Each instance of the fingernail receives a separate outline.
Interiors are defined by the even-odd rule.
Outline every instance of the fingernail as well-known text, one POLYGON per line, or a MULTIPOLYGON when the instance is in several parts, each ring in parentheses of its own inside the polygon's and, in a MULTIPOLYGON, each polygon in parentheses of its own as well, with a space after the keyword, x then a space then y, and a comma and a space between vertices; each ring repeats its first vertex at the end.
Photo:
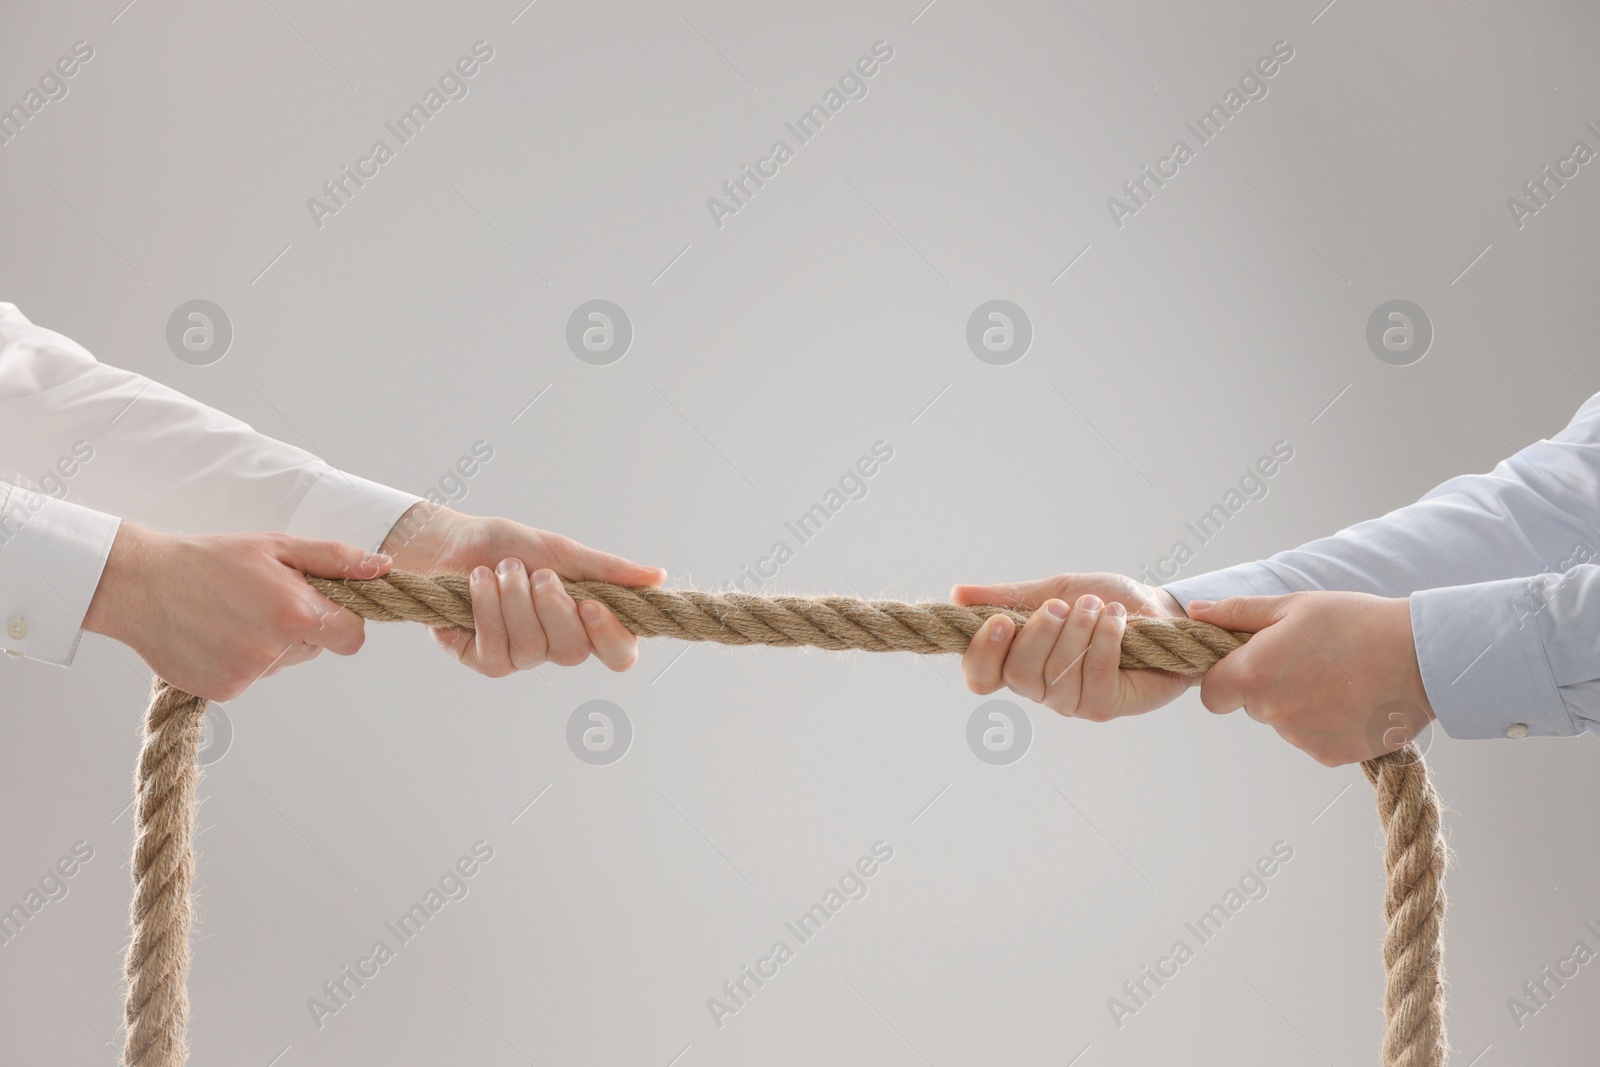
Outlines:
POLYGON ((1004 641, 1009 636, 1010 620, 1008 616, 996 616, 990 626, 989 641, 996 643, 1004 641))
POLYGON ((505 558, 498 564, 496 569, 499 576, 503 578, 514 572, 519 562, 513 558, 505 558))
POLYGON ((554 572, 547 569, 541 569, 536 571, 533 577, 535 585, 543 587, 549 585, 555 578, 554 572))
POLYGON ((1091 612, 1100 610, 1104 603, 1096 596, 1092 594, 1085 594, 1079 601, 1080 606, 1091 612))
POLYGON ((1201 599, 1196 599, 1188 602, 1187 606, 1188 610, 1204 610, 1210 608, 1214 602, 1201 599))
POLYGON ((392 558, 389 554, 381 553, 375 553, 367 556, 367 562, 382 566, 387 566, 393 562, 392 558))
POLYGON ((488 567, 484 566, 476 566, 471 574, 471 580, 479 582, 486 581, 491 577, 491 573, 488 567))
POLYGON ((1106 609, 1108 614, 1114 617, 1121 618, 1126 616, 1127 612, 1126 606, 1119 602, 1112 602, 1106 609))
POLYGON ((595 624, 601 622, 601 607, 598 602, 591 600, 586 600, 579 603, 578 607, 584 621, 591 624, 595 624))
POLYGON ((1057 599, 1052 599, 1047 601, 1044 607, 1049 616, 1058 621, 1063 620, 1069 612, 1069 607, 1064 601, 1057 599))

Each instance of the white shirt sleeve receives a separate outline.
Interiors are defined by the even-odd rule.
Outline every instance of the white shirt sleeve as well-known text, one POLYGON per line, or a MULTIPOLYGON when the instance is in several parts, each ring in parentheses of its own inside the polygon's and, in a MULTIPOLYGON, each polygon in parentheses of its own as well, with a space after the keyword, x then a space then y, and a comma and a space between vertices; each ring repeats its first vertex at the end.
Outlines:
POLYGON ((113 516, 0 482, 0 639, 0 647, 13 657, 22 655, 63 666, 70 664, 80 642, 82 621, 97 586, 120 521, 113 516))
POLYGON ((1590 565, 1600 559, 1600 393, 1589 399, 1562 433, 1527 447, 1486 473, 1452 478, 1407 507, 1271 557, 1165 585, 1181 603, 1239 595, 1274 595, 1303 590, 1348 590, 1411 599, 1413 635, 1428 698, 1448 735, 1461 738, 1575 734, 1585 729, 1600 732, 1600 568, 1590 565))
POLYGON ((57 663, 69 663, 76 648, 81 624, 121 517, 158 529, 195 533, 281 531, 308 538, 337 540, 375 551, 401 515, 421 498, 339 471, 312 454, 259 433, 245 423, 135 373, 101 363, 77 342, 30 323, 14 305, 0 302, 0 484, 7 494, 4 513, 16 533, 0 543, 0 650, 57 663), (19 525, 10 517, 25 513, 29 519, 19 525))

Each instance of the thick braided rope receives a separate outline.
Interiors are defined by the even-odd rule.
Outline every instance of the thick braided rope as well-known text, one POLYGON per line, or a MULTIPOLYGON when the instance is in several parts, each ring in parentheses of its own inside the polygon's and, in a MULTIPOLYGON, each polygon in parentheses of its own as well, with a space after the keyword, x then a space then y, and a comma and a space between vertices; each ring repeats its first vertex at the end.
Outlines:
POLYGON ((131 909, 132 939, 126 955, 125 1062, 131 1065, 181 1065, 186 1058, 187 992, 192 885, 195 866, 191 842, 197 813, 198 751, 205 700, 177 690, 158 678, 154 682, 135 781, 134 897, 131 909))
MULTIPOLYGON (((137 779, 134 934, 128 960, 126 1067, 180 1067, 185 1061, 186 991, 199 729, 205 702, 156 681, 137 779)), ((575 600, 599 600, 634 634, 727 644, 923 653, 963 653, 985 619, 1003 612, 1022 625, 1029 614, 1005 608, 871 601, 839 596, 799 597, 621 587, 601 582, 563 582, 575 600)), ((1447 1051, 1443 1023, 1442 938, 1444 851, 1439 803, 1420 753, 1409 745, 1362 764, 1375 789, 1386 836, 1385 1067, 1443 1067, 1447 1051)), ((471 628, 473 621, 468 580, 462 576, 397 573, 365 582, 307 578, 320 593, 365 619, 471 628)), ((1121 667, 1202 674, 1250 636, 1187 619, 1155 619, 1132 616, 1123 635, 1121 667)))
POLYGON ((1442 933, 1445 905, 1443 881, 1447 853, 1441 825, 1441 804, 1421 756, 1414 746, 1407 745, 1397 751, 1363 763, 1363 771, 1376 790, 1380 818, 1386 828, 1385 864, 1388 873, 1385 903, 1387 930, 1384 943, 1386 1036, 1384 1046, 1385 1067, 1438 1067, 1443 1064, 1447 1046, 1443 1016, 1442 933))

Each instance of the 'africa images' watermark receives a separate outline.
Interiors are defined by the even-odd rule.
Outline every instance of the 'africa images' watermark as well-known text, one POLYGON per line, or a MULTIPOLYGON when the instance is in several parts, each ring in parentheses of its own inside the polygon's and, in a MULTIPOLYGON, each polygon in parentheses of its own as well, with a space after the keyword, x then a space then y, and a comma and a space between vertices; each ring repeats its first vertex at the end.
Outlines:
POLYGON ((69 82, 95 55, 93 46, 83 39, 73 43, 70 55, 63 55, 37 79, 37 88, 30 87, 22 95, 20 102, 0 111, 0 146, 7 146, 20 135, 26 125, 50 103, 64 100, 70 92, 69 82))
POLYGON ((369 181, 379 175, 381 167, 395 158, 400 147, 407 145, 422 132, 428 122, 442 111, 448 102, 464 100, 470 91, 469 81, 494 57, 494 48, 485 41, 480 40, 471 45, 470 54, 459 57, 437 80, 437 87, 430 86, 421 97, 395 119, 383 124, 394 140, 394 146, 385 138, 376 139, 366 154, 356 160, 353 168, 344 164, 337 174, 322 184, 322 197, 310 196, 305 203, 317 230, 323 229, 327 217, 339 213, 369 181))
POLYGON ((626 311, 614 302, 603 299, 592 299, 577 307, 570 315, 566 327, 566 337, 569 350, 582 362, 595 366, 608 366, 622 359, 630 348, 634 335, 632 322, 626 311))
POLYGON ((1151 165, 1143 165, 1138 176, 1123 183, 1122 191, 1127 199, 1111 196, 1105 201, 1112 222, 1118 230, 1124 228, 1126 218, 1134 215, 1148 205, 1157 191, 1179 175, 1181 167, 1195 158, 1199 148, 1216 138, 1233 118, 1242 112, 1249 102, 1265 99, 1269 92, 1268 81, 1295 57, 1294 49, 1285 39, 1273 43, 1270 54, 1261 56, 1238 80, 1236 88, 1230 87, 1220 102, 1214 104, 1194 121, 1183 123, 1186 129, 1196 140, 1192 147, 1185 137, 1174 141, 1168 153, 1151 165))
POLYGON ((0 549, 10 544, 45 506, 48 500, 65 500, 69 493, 68 481, 79 473, 83 467, 95 457, 94 447, 86 441, 80 439, 35 481, 24 477, 10 491, 0 482, 0 549))
POLYGON ((308 997, 306 1004, 316 1028, 320 1030, 326 1025, 326 1020, 348 1007, 356 994, 381 973, 381 968, 396 958, 399 949, 410 944, 449 903, 465 899, 471 889, 469 883, 494 856, 494 849, 483 839, 472 844, 470 853, 461 856, 426 890, 421 899, 392 921, 382 924, 388 936, 376 940, 367 955, 358 958, 353 965, 344 965, 333 978, 322 983, 321 996, 308 997))
POLYGON ((1183 526, 1194 539, 1194 545, 1185 538, 1179 538, 1166 555, 1159 557, 1154 564, 1143 567, 1137 577, 1148 585, 1158 585, 1177 577, 1183 566, 1195 558, 1197 548, 1205 545, 1215 538, 1232 518, 1240 513, 1248 503, 1265 499, 1270 493, 1269 483, 1295 455, 1293 446, 1284 439, 1273 443, 1269 454, 1264 454, 1238 479, 1236 487, 1230 487, 1218 502, 1183 526))
POLYGON ((966 329, 966 335, 969 348, 980 361, 995 366, 1007 366, 1020 360, 1030 348, 1033 337, 1033 326, 1027 313, 1016 303, 996 298, 978 306, 969 317, 966 329))
MULTIPOLYGON (((1542 1011, 1567 984, 1578 977, 1583 967, 1597 958, 1597 953, 1586 941, 1580 939, 1574 943, 1569 954, 1543 966, 1535 977, 1522 985, 1521 996, 1507 998, 1507 1008, 1518 1030, 1525 1028, 1528 1019, 1542 1011)), ((1584 929, 1600 943, 1600 927, 1591 921, 1584 924, 1584 929)))
POLYGON ((1031 721, 1025 709, 1010 700, 996 699, 981 703, 969 716, 966 728, 967 746, 979 760, 993 766, 1006 766, 1018 762, 1030 748, 1033 735, 1031 721))
POLYGON ((792 946, 786 937, 774 941, 767 953, 757 957, 753 967, 743 964, 735 977, 722 983, 722 996, 707 997, 706 1005, 716 1029, 721 1029, 729 1018, 747 1006, 755 995, 780 973, 780 968, 794 959, 797 949, 815 939, 830 920, 841 912, 847 903, 864 899, 869 890, 868 880, 875 876, 894 856, 894 848, 882 839, 871 845, 870 854, 861 856, 821 896, 820 900, 783 925, 795 942, 792 946))
POLYGON ((620 760, 630 749, 634 734, 632 722, 625 710, 613 702, 605 699, 594 699, 579 705, 570 715, 566 727, 566 737, 569 749, 581 761, 592 766, 607 766, 620 760))
POLYGON ((1187 936, 1176 939, 1167 954, 1158 958, 1153 965, 1142 965, 1137 976, 1122 983, 1121 996, 1108 997, 1107 1008, 1118 1030, 1126 1026, 1126 1019, 1141 1012, 1164 986, 1179 975, 1181 968, 1195 958, 1199 949, 1217 938, 1228 923, 1250 903, 1264 900, 1270 891, 1268 882, 1296 855, 1291 844, 1280 840, 1272 845, 1270 854, 1261 856, 1223 895, 1221 899, 1193 920, 1184 923, 1187 936))
POLYGON ((192 366, 209 366, 223 358, 230 348, 234 335, 233 325, 225 310, 211 300, 193 299, 180 305, 170 314, 166 327, 166 337, 169 349, 180 360, 192 366))
POLYGON ((50 903, 65 899, 70 889, 69 882, 94 856, 94 848, 85 841, 80 840, 72 846, 69 854, 61 856, 37 881, 36 887, 31 885, 20 901, 7 910, 0 912, 0 945, 8 945, 21 933, 24 927, 50 903))
POLYGON ((871 444, 870 453, 859 457, 818 500, 794 519, 782 524, 795 543, 790 543, 789 537, 781 537, 773 543, 767 554, 756 559, 754 565, 744 564, 733 584, 743 591, 753 593, 776 578, 780 568, 794 559, 799 549, 817 536, 825 525, 849 503, 867 497, 869 490, 868 481, 894 457, 894 449, 887 441, 881 439, 871 444))
POLYGON ((767 182, 777 177, 782 167, 795 158, 799 148, 807 144, 819 134, 830 119, 841 112, 848 102, 864 99, 869 93, 868 83, 894 56, 894 48, 882 39, 873 44, 869 54, 862 56, 838 78, 836 87, 830 87, 819 102, 812 105, 794 120, 785 122, 784 127, 796 142, 792 146, 786 138, 775 139, 765 155, 756 159, 753 165, 744 163, 738 175, 722 183, 722 196, 709 197, 705 204, 718 230, 725 226, 725 219, 738 213, 767 182))
MULTIPOLYGON (((1540 213, 1568 182, 1579 176, 1582 167, 1596 158, 1597 152, 1582 139, 1573 142, 1568 155, 1558 158, 1553 166, 1545 163, 1535 178, 1522 182, 1522 189, 1525 199, 1517 196, 1509 197, 1506 203, 1508 210, 1518 230, 1525 228, 1528 219, 1540 213)), ((1583 123, 1591 133, 1600 139, 1600 128, 1591 120, 1583 123)))

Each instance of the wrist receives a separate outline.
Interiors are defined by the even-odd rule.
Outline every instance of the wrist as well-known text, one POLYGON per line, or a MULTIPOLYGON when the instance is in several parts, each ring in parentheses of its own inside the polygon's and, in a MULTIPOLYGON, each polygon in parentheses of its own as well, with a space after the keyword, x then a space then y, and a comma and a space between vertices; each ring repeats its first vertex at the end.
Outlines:
POLYGON ((392 557, 395 568, 423 573, 432 572, 469 542, 489 540, 490 535, 490 520, 464 514, 451 508, 424 500, 410 507, 396 523, 384 540, 380 551, 392 557))
POLYGON ((1425 713, 1429 721, 1437 720, 1437 715, 1431 704, 1421 672, 1411 620, 1411 602, 1409 597, 1395 600, 1397 621, 1394 639, 1397 646, 1403 650, 1403 670, 1408 699, 1425 713))
POLYGON ((1153 587, 1154 597, 1170 617, 1181 618, 1187 618, 1187 613, 1183 606, 1172 593, 1161 587, 1153 587))
POLYGON ((124 520, 120 524, 94 594, 84 617, 82 629, 127 643, 127 620, 143 614, 140 602, 148 584, 153 559, 166 536, 124 520))

